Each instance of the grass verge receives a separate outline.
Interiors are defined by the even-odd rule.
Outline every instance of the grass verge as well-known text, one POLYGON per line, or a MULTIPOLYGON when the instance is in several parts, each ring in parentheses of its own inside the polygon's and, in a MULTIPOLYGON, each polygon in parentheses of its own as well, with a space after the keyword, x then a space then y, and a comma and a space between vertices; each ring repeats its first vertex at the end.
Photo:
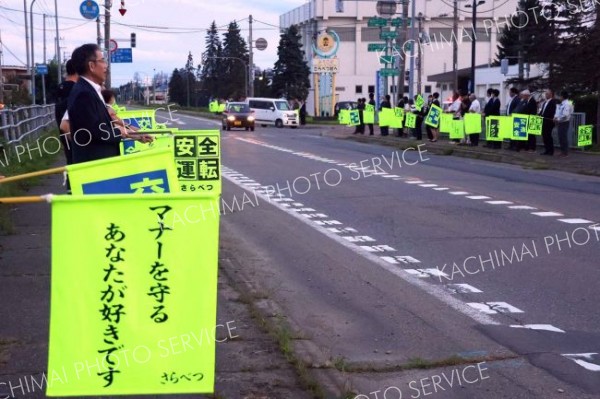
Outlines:
MULTIPOLYGON (((42 144, 47 137, 53 136, 58 137, 58 130, 52 129, 40 136, 35 143, 29 142, 24 142, 20 144, 25 147, 23 154, 17 155, 14 145, 9 147, 2 145, 0 152, 0 175, 12 176, 42 170, 52 166, 62 154, 62 149, 54 154, 41 152, 34 150, 35 146, 42 144)), ((32 178, 24 180, 5 184, 0 184, 0 197, 12 197, 22 195, 39 182, 39 178, 32 178)), ((0 233, 5 234, 11 234, 14 229, 10 216, 10 205, 0 204, 0 233)), ((49 144, 47 149, 54 151, 54 146, 49 144)))

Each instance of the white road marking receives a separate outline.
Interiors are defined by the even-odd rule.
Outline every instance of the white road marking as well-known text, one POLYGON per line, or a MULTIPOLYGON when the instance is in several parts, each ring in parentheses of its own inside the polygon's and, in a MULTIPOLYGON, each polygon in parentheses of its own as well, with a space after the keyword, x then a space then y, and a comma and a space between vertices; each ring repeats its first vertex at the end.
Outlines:
POLYGON ((454 294, 479 293, 483 293, 484 292, 468 284, 447 284, 445 287, 449 290, 454 294))
POLYGON ((449 190, 449 188, 443 187, 439 187, 437 188, 433 188, 433 190, 438 191, 445 191, 449 190))
POLYGON ((414 180, 410 181, 405 181, 405 183, 410 184, 420 184, 424 183, 424 181, 418 180, 414 180))
MULTIPOLYGON (((356 254, 368 260, 405 281, 419 288, 443 302, 454 309, 471 318, 481 324, 488 325, 499 325, 499 323, 488 316, 471 308, 463 302, 455 297, 441 286, 425 282, 420 279, 412 277, 410 274, 399 268, 390 264, 376 255, 363 250, 357 245, 329 231, 325 226, 339 226, 343 224, 336 220, 317 220, 315 221, 304 218, 299 214, 282 206, 278 203, 271 202, 271 205, 281 210, 290 216, 323 234, 330 239, 347 248, 356 254)), ((248 188, 240 184, 226 175, 222 176, 242 189, 249 190, 248 188)), ((258 197, 267 202, 271 199, 264 194, 255 193, 258 197)), ((440 273, 439 269, 433 269, 431 273, 440 273)), ((229 170, 234 171, 224 166, 223 170, 229 170)))
POLYGON ((383 256, 382 259, 391 264, 414 264, 421 263, 419 260, 414 258, 410 256, 396 256, 392 257, 388 256, 383 256))
POLYGON ((530 214, 542 217, 560 217, 564 216, 563 214, 555 212, 533 212, 530 214))
POLYGON ((419 184, 420 187, 429 188, 438 187, 438 185, 436 184, 419 184))
POLYGON ((524 325, 512 325, 509 327, 514 328, 527 329, 536 330, 547 331, 561 333, 565 333, 565 331, 551 325, 545 324, 528 324, 524 325))
POLYGON ((439 277, 444 277, 448 278, 449 276, 445 273, 436 268, 429 268, 425 269, 402 269, 406 272, 412 275, 414 275, 420 278, 439 277))
POLYGON ((498 200, 499 201, 494 200, 492 201, 486 201, 486 203, 493 205, 509 205, 514 203, 510 201, 498 200))
POLYGON ((454 192, 449 192, 449 194, 454 195, 460 196, 464 195, 468 195, 470 193, 463 191, 452 191, 454 192))
POLYGON ((392 247, 387 245, 377 245, 373 246, 359 246, 363 249, 369 252, 394 252, 397 250, 392 247))
POLYGON ((465 197, 471 199, 475 200, 490 199, 490 197, 482 195, 476 195, 472 196, 467 196, 465 197))
POLYGON ((523 311, 505 302, 486 302, 484 303, 467 303, 467 305, 482 312, 486 314, 511 313, 524 313, 523 311))
POLYGON ((513 205, 508 207, 509 209, 520 210, 536 210, 537 208, 525 205, 513 205))
POLYGON ((600 372, 600 364, 592 363, 593 357, 594 355, 598 355, 598 353, 584 353, 580 354, 563 354, 561 355, 575 362, 575 363, 588 370, 596 372, 600 372))
POLYGON ((569 219, 557 219, 561 222, 571 224, 584 224, 593 223, 592 221, 584 219, 578 218, 571 218, 569 219))

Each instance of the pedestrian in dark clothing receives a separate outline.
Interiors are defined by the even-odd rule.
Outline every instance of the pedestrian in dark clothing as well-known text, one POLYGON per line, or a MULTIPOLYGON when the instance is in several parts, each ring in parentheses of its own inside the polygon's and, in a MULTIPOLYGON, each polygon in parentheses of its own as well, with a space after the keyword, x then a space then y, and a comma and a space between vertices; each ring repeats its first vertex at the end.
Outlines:
MULTIPOLYGON (((427 102, 424 106, 422 112, 423 110, 423 115, 426 117, 428 115, 429 111, 430 110, 433 103, 433 96, 429 94, 427 102)), ((425 125, 426 129, 426 133, 429 141, 433 141, 433 134, 431 126, 427 125, 425 125)))
POLYGON ((354 134, 364 134, 364 127, 365 129, 364 120, 364 116, 365 102, 363 98, 359 98, 357 101, 357 109, 359 113, 359 119, 360 123, 356 126, 354 134))
MULTIPOLYGON (((516 110, 521 102, 518 89, 515 87, 511 87, 509 93, 510 98, 507 105, 506 112, 506 116, 512 115, 516 110)), ((514 140, 509 140, 509 150, 518 150, 517 142, 514 140)))
MULTIPOLYGON (((500 93, 498 90, 490 88, 487 92, 489 98, 484 108, 482 116, 484 117, 491 116, 500 116, 500 101, 498 97, 500 93)), ((501 142, 499 141, 497 142, 491 141, 486 144, 486 147, 496 149, 501 149, 501 142)))
MULTIPOLYGON (((530 91, 526 89, 521 92, 521 97, 522 99, 516 113, 527 115, 536 115, 538 110, 537 107, 537 103, 531 95, 530 91)), ((526 151, 531 153, 535 152, 537 143, 536 136, 534 135, 528 135, 527 141, 522 141, 521 147, 526 151)))
POLYGON ((58 86, 56 96, 55 117, 59 130, 59 139, 61 143, 66 160, 66 164, 68 165, 72 164, 71 139, 69 131, 64 131, 60 129, 61 122, 65 113, 67 110, 68 102, 68 98, 71 91, 78 79, 72 59, 66 62, 66 69, 67 75, 64 82, 63 82, 58 86))
POLYGON ((306 107, 306 101, 302 101, 299 111, 299 113, 300 125, 302 126, 306 125, 306 118, 307 114, 306 107))
MULTIPOLYGON (((368 104, 374 107, 375 107, 376 103, 374 99, 374 93, 369 93, 369 99, 368 104)), ((372 123, 367 124, 367 125, 369 129, 369 135, 374 135, 374 124, 372 123)))
POLYGON ((554 98, 554 92, 548 88, 545 93, 545 100, 541 107, 539 115, 543 118, 542 127, 542 135, 545 151, 540 154, 542 155, 554 155, 554 144, 552 134, 554 127, 554 119, 557 107, 554 98))
MULTIPOLYGON (((384 108, 391 108, 391 103, 390 99, 391 99, 390 95, 386 95, 382 100, 380 104, 380 111, 384 108)), ((381 136, 388 136, 389 134, 389 126, 381 126, 380 128, 381 132, 381 136)))

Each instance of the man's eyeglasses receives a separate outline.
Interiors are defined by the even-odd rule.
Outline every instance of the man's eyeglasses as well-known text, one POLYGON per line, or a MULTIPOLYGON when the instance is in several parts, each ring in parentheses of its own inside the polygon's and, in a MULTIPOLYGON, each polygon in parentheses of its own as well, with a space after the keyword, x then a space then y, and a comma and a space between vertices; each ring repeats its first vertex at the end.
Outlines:
POLYGON ((102 63, 107 64, 107 60, 104 58, 100 59, 89 60, 91 61, 89 62, 98 62, 102 63))

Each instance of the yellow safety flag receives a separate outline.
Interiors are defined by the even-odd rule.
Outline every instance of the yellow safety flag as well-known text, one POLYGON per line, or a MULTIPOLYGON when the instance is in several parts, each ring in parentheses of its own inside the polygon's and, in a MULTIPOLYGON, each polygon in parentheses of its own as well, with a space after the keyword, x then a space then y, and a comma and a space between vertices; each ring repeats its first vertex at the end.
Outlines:
POLYGON ((173 161, 172 148, 163 148, 150 151, 146 151, 126 156, 120 156, 66 166, 73 195, 90 194, 149 194, 176 193, 180 192, 175 165, 173 161))
POLYGON ((594 126, 592 125, 582 125, 578 127, 578 146, 582 147, 592 145, 592 135, 594 126))
POLYGON ((215 206, 216 196, 192 196, 180 194, 126 195, 54 196, 52 200, 52 254, 49 350, 47 396, 100 396, 113 398, 120 395, 197 394, 214 392, 215 368, 215 344, 219 224, 219 211, 205 212, 215 206))
POLYGON ((530 115, 529 118, 527 129, 527 133, 533 135, 542 135, 543 118, 542 116, 534 115, 530 115))
POLYGON ((343 125, 348 125, 350 122, 350 110, 346 109, 340 109, 338 115, 338 122, 343 125))
POLYGON ((366 104, 363 113, 363 118, 364 124, 374 124, 375 122, 375 109, 374 105, 370 104, 366 104))
POLYGON ((220 195, 222 190, 220 156, 220 130, 179 130, 173 137, 173 146, 172 151, 181 191, 185 193, 207 193, 220 195))
POLYGON ((481 133, 482 129, 482 118, 481 114, 475 113, 466 113, 464 117, 465 131, 466 134, 474 134, 481 133))
POLYGON ((412 129, 416 128, 416 125, 417 115, 411 112, 407 112, 406 115, 406 119, 405 126, 408 128, 412 128, 412 129))
POLYGON ((404 122, 404 111, 403 109, 399 107, 395 107, 393 110, 393 117, 394 118, 390 119, 390 123, 389 127, 399 129, 403 128, 404 122))
POLYGON ((434 104, 432 104, 427 115, 425 119, 425 124, 430 126, 434 128, 438 128, 440 124, 440 120, 442 115, 442 109, 438 106, 434 104))
POLYGON ((382 108, 380 112, 379 113, 379 126, 381 127, 385 127, 389 126, 394 122, 395 116, 394 110, 390 108, 382 108))
POLYGON ((464 121, 462 120, 452 120, 452 124, 449 138, 452 139, 463 139, 464 137, 464 121))
POLYGON ((440 119, 440 124, 439 129, 440 133, 450 133, 452 129, 453 119, 453 114, 447 113, 442 113, 440 119))

